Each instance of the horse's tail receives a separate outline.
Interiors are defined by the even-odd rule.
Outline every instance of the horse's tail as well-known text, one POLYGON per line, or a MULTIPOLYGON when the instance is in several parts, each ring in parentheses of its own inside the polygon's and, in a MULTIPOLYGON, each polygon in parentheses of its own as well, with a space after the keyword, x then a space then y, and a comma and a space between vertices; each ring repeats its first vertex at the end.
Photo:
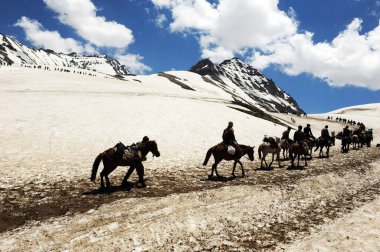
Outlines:
POLYGON ((214 149, 214 147, 212 147, 207 151, 205 159, 203 163, 203 166, 206 166, 210 157, 211 157, 211 155, 214 149))
POLYGON ((103 153, 100 153, 96 158, 93 164, 92 172, 91 177, 91 181, 95 181, 97 172, 99 165, 103 158, 103 153))
POLYGON ((262 146, 262 145, 260 145, 258 149, 259 160, 260 158, 261 160, 262 146))

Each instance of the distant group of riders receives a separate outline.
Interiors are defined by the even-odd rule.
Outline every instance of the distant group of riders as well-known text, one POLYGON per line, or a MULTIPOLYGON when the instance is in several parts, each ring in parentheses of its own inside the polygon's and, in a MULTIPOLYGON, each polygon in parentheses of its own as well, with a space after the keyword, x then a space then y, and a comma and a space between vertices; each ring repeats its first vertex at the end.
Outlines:
MULTIPOLYGON (((339 117, 336 117, 335 120, 337 122, 341 122, 345 124, 354 125, 358 125, 359 127, 362 123, 361 122, 357 122, 353 120, 348 119, 339 117)), ((331 116, 329 116, 328 115, 327 120, 333 120, 335 119, 331 116)))
MULTIPOLYGON (((304 128, 300 125, 293 135, 293 139, 290 138, 291 127, 288 127, 282 134, 281 138, 264 136, 263 142, 258 149, 259 158, 261 159, 261 169, 265 163, 266 168, 270 168, 276 154, 279 167, 281 167, 280 160, 280 154, 282 149, 284 159, 291 158, 291 167, 294 167, 294 160, 298 157, 298 168, 300 157, 304 157, 306 167, 307 165, 307 157, 312 158, 312 150, 315 146, 315 152, 320 148, 320 152, 319 157, 323 156, 322 148, 326 148, 326 157, 329 157, 329 148, 335 144, 335 138, 342 140, 342 152, 348 152, 351 143, 356 149, 365 145, 369 147, 373 138, 373 129, 367 129, 363 123, 359 123, 355 128, 351 129, 347 125, 336 136, 334 131, 330 134, 328 124, 321 131, 321 135, 317 139, 313 134, 309 123, 304 128), (266 155, 272 153, 272 162, 268 165, 265 159, 266 155)), ((146 136, 141 141, 130 146, 126 146, 120 142, 113 147, 99 154, 94 162, 92 171, 91 180, 95 180, 98 167, 102 160, 104 167, 100 174, 101 180, 101 188, 106 189, 110 189, 110 182, 107 176, 118 166, 130 166, 123 180, 122 185, 126 186, 131 184, 127 181, 135 169, 139 178, 137 185, 139 187, 144 187, 144 167, 142 162, 146 160, 146 155, 150 152, 155 156, 160 156, 156 142, 151 140, 146 136)), ((213 165, 209 178, 213 177, 214 171, 218 177, 220 177, 217 171, 217 165, 223 160, 229 160, 234 161, 232 176, 235 177, 235 168, 238 163, 241 167, 243 177, 244 175, 244 169, 240 158, 248 154, 249 160, 254 161, 254 147, 237 143, 233 127, 233 122, 229 122, 222 135, 222 142, 210 148, 207 152, 203 165, 207 165, 209 158, 213 155, 215 161, 213 165)))

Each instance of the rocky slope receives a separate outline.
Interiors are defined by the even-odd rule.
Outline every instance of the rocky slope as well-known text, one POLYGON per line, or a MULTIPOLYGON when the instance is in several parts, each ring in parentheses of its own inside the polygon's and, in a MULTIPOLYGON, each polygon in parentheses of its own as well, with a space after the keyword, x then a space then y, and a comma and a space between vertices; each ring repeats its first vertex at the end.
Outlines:
POLYGON ((232 95, 238 101, 256 106, 266 111, 275 112, 304 113, 304 112, 293 98, 280 88, 270 79, 266 77, 256 69, 237 58, 224 61, 220 64, 215 64, 207 59, 202 60, 190 68, 190 71, 197 73, 203 76, 205 81, 209 82, 221 88, 232 95), (244 93, 245 97, 241 95, 241 91, 244 93))

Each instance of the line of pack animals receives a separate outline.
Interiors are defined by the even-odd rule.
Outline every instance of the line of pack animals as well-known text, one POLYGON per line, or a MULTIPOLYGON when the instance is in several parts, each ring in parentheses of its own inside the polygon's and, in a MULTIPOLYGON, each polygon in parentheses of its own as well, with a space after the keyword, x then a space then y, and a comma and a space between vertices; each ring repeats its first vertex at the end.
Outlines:
MULTIPOLYGON (((329 132, 327 124, 322 130, 320 137, 315 138, 308 123, 304 129, 301 125, 295 132, 291 140, 289 136, 292 129, 289 127, 283 133, 281 138, 277 137, 264 137, 263 142, 258 148, 258 154, 261 161, 260 169, 270 169, 275 157, 280 168, 281 167, 280 160, 281 151, 284 160, 291 159, 291 164, 290 168, 295 168, 294 160, 297 159, 297 168, 301 157, 304 159, 304 166, 307 166, 307 158, 312 159, 312 152, 319 150, 319 157, 329 157, 329 151, 331 146, 335 145, 335 139, 341 139, 341 150, 344 154, 348 152, 351 144, 354 149, 360 148, 365 145, 370 147, 373 136, 373 130, 365 128, 364 124, 360 123, 354 129, 349 129, 348 124, 342 131, 335 135, 335 132, 329 132), (265 161, 268 154, 272 154, 272 158, 269 164, 265 161)), ((143 161, 146 161, 147 154, 151 152, 153 157, 159 157, 160 153, 156 142, 151 140, 146 135, 141 142, 127 147, 120 142, 113 147, 99 154, 94 161, 92 169, 91 181, 95 181, 97 172, 100 162, 103 162, 104 167, 100 174, 102 189, 110 189, 111 185, 108 175, 119 166, 130 166, 122 182, 122 187, 129 187, 135 185, 127 181, 135 169, 139 178, 136 187, 145 187, 144 178, 144 170, 143 161)), ((210 148, 207 152, 203 165, 206 166, 212 154, 215 161, 212 165, 211 173, 208 177, 213 179, 214 174, 219 178, 223 177, 218 174, 217 167, 222 160, 227 160, 234 161, 232 173, 232 177, 235 177, 235 168, 238 163, 241 167, 243 177, 245 175, 243 165, 240 159, 247 155, 250 161, 254 161, 254 146, 238 144, 236 140, 233 128, 233 123, 229 122, 227 128, 223 131, 222 142, 210 148)))

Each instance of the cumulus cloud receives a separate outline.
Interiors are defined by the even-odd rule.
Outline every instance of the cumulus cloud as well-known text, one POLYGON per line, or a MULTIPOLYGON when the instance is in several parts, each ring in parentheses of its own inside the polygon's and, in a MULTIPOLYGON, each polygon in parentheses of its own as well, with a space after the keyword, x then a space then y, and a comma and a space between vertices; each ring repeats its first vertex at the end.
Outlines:
POLYGON ((263 69, 271 65, 276 65, 285 73, 289 75, 298 75, 302 73, 307 73, 324 80, 333 86, 343 86, 349 84, 376 90, 380 89, 380 59, 380 25, 367 33, 361 34, 361 19, 355 19, 330 42, 314 43, 313 38, 313 32, 299 31, 297 17, 295 10, 290 8, 286 13, 278 8, 278 0, 220 0, 215 4, 211 4, 204 0, 151 0, 156 7, 170 9, 173 20, 170 24, 171 32, 177 32, 195 34, 198 38, 203 57, 219 62, 234 55, 239 54, 246 56, 252 65, 258 68, 263 69), (253 53, 247 56, 247 52, 253 53), (199 13, 194 16, 195 11, 199 13))
POLYGON ((51 49, 58 52, 67 53, 75 52, 78 53, 94 53, 95 49, 90 45, 86 45, 84 46, 79 42, 71 38, 62 38, 60 34, 56 31, 51 31, 45 30, 43 26, 36 20, 33 20, 23 16, 19 19, 15 25, 24 29, 27 39, 32 42, 33 46, 37 47, 41 47, 47 49, 51 49))
POLYGON ((289 75, 297 75, 303 73, 309 73, 316 77, 323 79, 333 86, 342 86, 349 84, 374 90, 380 90, 380 23, 376 28, 369 32, 362 34, 360 33, 362 20, 358 19, 354 19, 346 28, 330 42, 313 43, 313 33, 295 34, 284 41, 278 42, 266 47, 266 53, 260 52, 255 52, 251 60, 252 64, 260 68, 268 67, 271 64, 279 65, 282 70, 289 75))
POLYGON ((142 63, 143 57, 137 54, 123 54, 120 52, 116 54, 115 57, 119 62, 127 67, 129 71, 135 74, 142 74, 148 71, 149 71, 153 70, 148 66, 142 63))
POLYGON ((73 28, 79 36, 93 44, 100 47, 109 47, 124 48, 133 42, 133 38, 132 31, 125 26, 114 21, 107 21, 105 17, 97 16, 95 5, 89 0, 43 0, 47 6, 58 14, 58 18, 60 22, 73 28))

